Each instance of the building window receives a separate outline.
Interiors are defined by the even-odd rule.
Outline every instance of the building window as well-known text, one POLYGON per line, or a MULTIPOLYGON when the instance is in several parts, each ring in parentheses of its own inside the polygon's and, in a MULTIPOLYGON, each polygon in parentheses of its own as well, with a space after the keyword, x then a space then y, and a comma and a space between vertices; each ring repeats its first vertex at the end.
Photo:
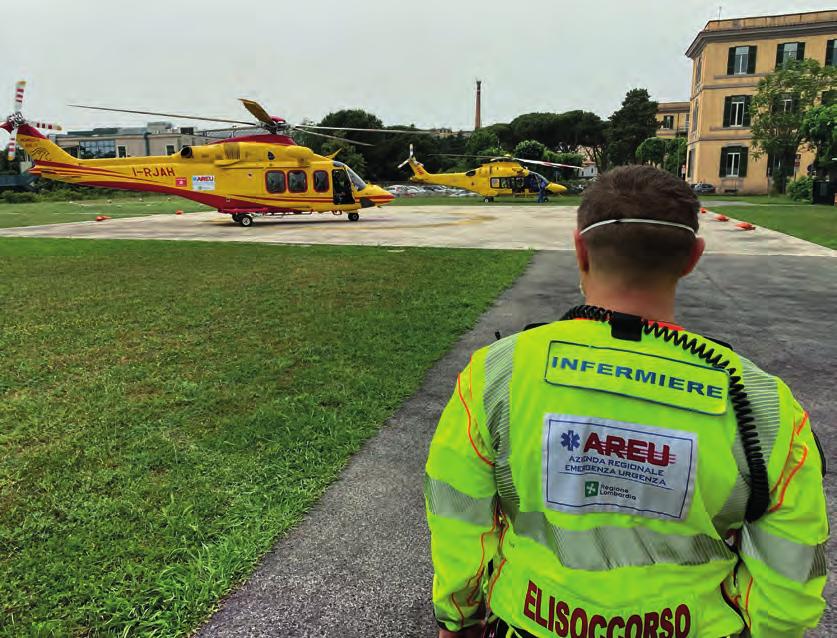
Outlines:
POLYGON ((796 112, 799 107, 799 95, 785 94, 784 95, 776 97, 773 107, 774 112, 791 113, 796 112))
POLYGON ((748 151, 747 147, 739 146, 729 146, 721 149, 719 177, 732 177, 737 178, 746 176, 747 166, 747 157, 748 151))
POLYGON ((750 127, 750 106, 751 96, 730 96, 725 98, 724 108, 723 123, 724 127, 750 127))
POLYGON ((266 188, 269 193, 281 193, 285 192, 286 185, 285 184, 285 173, 282 171, 268 171, 266 174, 266 188))
POLYGON ((699 105, 696 99, 693 107, 692 118, 691 123, 692 121, 692 127, 691 129, 693 132, 697 130, 698 115, 698 111, 699 105))
POLYGON ((832 90, 828 91, 823 91, 821 98, 822 105, 829 106, 837 104, 837 90, 832 90))
POLYGON ((127 151, 126 146, 120 145, 118 146, 117 147, 117 157, 120 158, 126 158, 127 156, 127 151))
POLYGON ((116 146, 114 140, 87 140, 79 142, 79 152, 78 157, 81 159, 93 159, 116 158, 116 146))
POLYGON ((701 81, 702 69, 702 56, 699 56, 696 62, 695 79, 695 86, 699 85, 701 81))
POLYGON ((166 155, 173 155, 175 152, 175 146, 173 145, 166 145, 166 155))
POLYGON ((307 191, 307 176, 305 172, 301 170, 292 170, 288 172, 288 190, 293 193, 301 193, 307 191))
POLYGON ((779 68, 789 61, 794 60, 801 60, 804 58, 805 44, 804 42, 792 42, 790 43, 777 44, 776 67, 779 68))
POLYGON ((835 46, 836 40, 832 39, 832 40, 827 41, 825 63, 826 66, 837 66, 837 46, 835 46))
POLYGON ((742 75, 755 73, 756 57, 757 46, 738 46, 729 48, 727 74, 730 75, 742 75))
POLYGON ((327 192, 329 189, 329 182, 328 173, 322 170, 318 170, 313 172, 313 184, 315 192, 327 192))
POLYGON ((674 115, 664 115, 662 119, 662 124, 661 128, 663 129, 672 130, 674 127, 674 115))

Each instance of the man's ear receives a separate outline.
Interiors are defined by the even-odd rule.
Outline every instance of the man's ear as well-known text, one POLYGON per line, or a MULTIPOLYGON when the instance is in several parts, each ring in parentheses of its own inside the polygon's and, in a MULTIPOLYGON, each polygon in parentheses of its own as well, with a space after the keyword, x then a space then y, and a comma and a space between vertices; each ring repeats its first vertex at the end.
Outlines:
POLYGON ((689 274, 693 271, 700 259, 705 249, 705 240, 701 237, 697 237, 692 247, 688 263, 681 274, 681 276, 685 276, 689 274))
POLYGON ((578 267, 580 271, 585 273, 589 271, 589 256, 585 242, 583 237, 578 229, 575 229, 574 234, 574 242, 578 267))

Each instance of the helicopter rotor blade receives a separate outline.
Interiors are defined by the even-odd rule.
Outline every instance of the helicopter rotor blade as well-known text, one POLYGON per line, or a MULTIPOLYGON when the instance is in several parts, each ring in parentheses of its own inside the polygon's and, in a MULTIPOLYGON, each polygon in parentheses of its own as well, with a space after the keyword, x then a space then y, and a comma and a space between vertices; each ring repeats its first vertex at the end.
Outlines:
POLYGON ((21 112, 26 81, 22 80, 16 82, 15 89, 15 93, 13 103, 13 112, 16 113, 21 112))
POLYGON ((372 144, 368 143, 337 136, 325 134, 294 127, 294 129, 306 134, 342 141, 357 145, 370 146, 375 146, 372 144))
POLYGON ((150 115, 183 119, 197 120, 228 123, 243 124, 250 126, 259 126, 259 124, 252 122, 238 120, 190 115, 154 112, 114 108, 84 105, 70 104, 69 107, 115 112, 150 115))
POLYGON ((566 168, 571 168, 580 170, 584 167, 579 166, 560 163, 537 160, 533 160, 518 158, 510 158, 519 162, 527 163, 545 166, 549 167, 566 168))
POLYGON ((28 123, 35 128, 47 130, 54 130, 59 131, 63 130, 61 126, 56 124, 37 122, 39 121, 32 121, 28 123))
POLYGON ((256 119, 265 124, 274 125, 274 121, 264 108, 257 102, 253 100, 243 98, 239 98, 243 105, 256 119))
POLYGON ((16 140, 17 132, 16 128, 10 137, 7 148, 7 160, 12 161, 16 158, 16 140))
POLYGON ((299 124, 301 125, 295 125, 295 128, 304 129, 325 130, 348 131, 362 132, 383 133, 407 134, 416 135, 426 135, 433 134, 429 131, 394 129, 377 129, 363 128, 343 127, 321 126, 299 124))

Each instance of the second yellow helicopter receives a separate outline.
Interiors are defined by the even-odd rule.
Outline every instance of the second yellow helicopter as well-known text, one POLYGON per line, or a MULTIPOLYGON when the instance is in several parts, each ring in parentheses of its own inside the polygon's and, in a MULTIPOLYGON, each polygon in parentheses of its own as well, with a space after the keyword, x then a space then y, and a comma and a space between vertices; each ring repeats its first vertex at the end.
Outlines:
POLYGON ((545 201, 548 194, 559 195, 568 189, 564 186, 550 181, 540 174, 524 166, 525 163, 556 168, 582 168, 577 166, 538 160, 530 160, 508 156, 493 157, 485 156, 461 156, 488 159, 489 161, 474 169, 465 172, 451 173, 429 173, 415 157, 411 144, 409 158, 400 164, 399 168, 409 164, 413 174, 409 181, 459 188, 477 193, 483 197, 485 202, 492 202, 496 196, 507 195, 523 197, 538 196, 541 201, 545 201))

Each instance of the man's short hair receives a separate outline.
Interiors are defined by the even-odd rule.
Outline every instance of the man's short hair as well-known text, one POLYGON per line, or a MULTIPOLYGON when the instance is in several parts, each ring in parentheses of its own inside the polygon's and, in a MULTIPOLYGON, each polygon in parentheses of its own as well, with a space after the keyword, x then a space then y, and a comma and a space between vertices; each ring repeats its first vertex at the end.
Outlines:
MULTIPOLYGON (((578 229, 582 230, 604 220, 631 218, 662 220, 686 225, 698 231, 699 202, 695 194, 685 182, 671 174, 649 166, 631 165, 614 169, 603 174, 586 190, 578 210, 578 229)), ((628 275, 664 275, 679 276, 688 265, 695 239, 694 234, 685 229, 655 224, 626 223, 602 225, 583 234, 591 264, 595 269, 628 275)))

